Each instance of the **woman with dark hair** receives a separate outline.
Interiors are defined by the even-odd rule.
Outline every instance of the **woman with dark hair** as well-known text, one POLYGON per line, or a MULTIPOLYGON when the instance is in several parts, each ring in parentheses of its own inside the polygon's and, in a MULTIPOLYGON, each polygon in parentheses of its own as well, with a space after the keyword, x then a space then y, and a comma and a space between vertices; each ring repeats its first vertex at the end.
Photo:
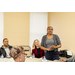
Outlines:
POLYGON ((59 55, 58 48, 62 47, 61 46, 61 43, 59 37, 55 34, 53 34, 53 27, 49 26, 47 29, 47 35, 43 36, 42 39, 41 45, 41 49, 45 50, 45 56, 47 60, 59 60, 59 55))

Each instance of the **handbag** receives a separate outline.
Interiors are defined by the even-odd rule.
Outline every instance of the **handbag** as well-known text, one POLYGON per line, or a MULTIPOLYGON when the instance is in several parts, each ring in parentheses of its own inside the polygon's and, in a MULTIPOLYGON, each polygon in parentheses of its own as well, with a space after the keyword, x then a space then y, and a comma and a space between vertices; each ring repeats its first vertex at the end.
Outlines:
POLYGON ((64 57, 68 58, 72 57, 72 55, 68 55, 67 51, 69 50, 60 50, 59 52, 59 56, 62 57, 64 57))

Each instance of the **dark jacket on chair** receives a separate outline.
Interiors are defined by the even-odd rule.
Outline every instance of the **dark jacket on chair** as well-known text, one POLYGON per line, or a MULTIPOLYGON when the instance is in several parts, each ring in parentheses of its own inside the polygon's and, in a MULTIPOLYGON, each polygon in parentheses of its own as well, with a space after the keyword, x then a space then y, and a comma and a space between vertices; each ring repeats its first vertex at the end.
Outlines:
MULTIPOLYGON (((7 55, 5 50, 2 44, 2 47, 0 49, 0 55, 1 57, 2 53, 5 58, 6 56, 7 55)), ((9 50, 11 50, 12 46, 8 45, 9 50)))

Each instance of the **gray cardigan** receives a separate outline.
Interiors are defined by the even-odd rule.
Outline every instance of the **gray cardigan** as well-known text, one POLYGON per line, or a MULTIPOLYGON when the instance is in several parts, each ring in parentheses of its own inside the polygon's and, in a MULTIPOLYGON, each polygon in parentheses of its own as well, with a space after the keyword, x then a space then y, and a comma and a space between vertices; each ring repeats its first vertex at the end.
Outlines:
MULTIPOLYGON (((61 45, 61 43, 59 37, 55 34, 53 34, 54 46, 61 45)), ((46 42, 47 36, 48 35, 44 35, 42 38, 41 45, 42 46, 46 48, 47 48, 46 42)), ((55 49, 55 51, 58 51, 58 49, 55 49)), ((46 52, 46 51, 45 50, 45 52, 46 52)))
POLYGON ((75 55, 70 58, 66 60, 68 61, 66 62, 75 62, 75 55))

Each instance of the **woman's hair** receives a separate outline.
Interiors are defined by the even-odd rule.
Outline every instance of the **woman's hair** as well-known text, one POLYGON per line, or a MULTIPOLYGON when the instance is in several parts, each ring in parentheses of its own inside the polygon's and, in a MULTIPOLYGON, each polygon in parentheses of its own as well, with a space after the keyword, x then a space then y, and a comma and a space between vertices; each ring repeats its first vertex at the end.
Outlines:
MULTIPOLYGON (((47 29, 48 31, 49 27, 50 27, 54 28, 52 26, 48 26, 47 29)), ((47 34, 48 34, 48 33, 47 32, 47 34)))
POLYGON ((36 48, 35 43, 35 41, 38 41, 39 43, 39 48, 40 46, 40 42, 38 39, 34 40, 33 45, 34 46, 32 46, 34 50, 36 48))
POLYGON ((52 26, 48 26, 47 29, 48 31, 49 27, 50 27, 54 28, 52 26))
POLYGON ((11 49, 9 54, 10 56, 11 57, 15 59, 22 53, 24 52, 24 48, 21 46, 14 46, 16 47, 12 47, 12 49, 11 49))

